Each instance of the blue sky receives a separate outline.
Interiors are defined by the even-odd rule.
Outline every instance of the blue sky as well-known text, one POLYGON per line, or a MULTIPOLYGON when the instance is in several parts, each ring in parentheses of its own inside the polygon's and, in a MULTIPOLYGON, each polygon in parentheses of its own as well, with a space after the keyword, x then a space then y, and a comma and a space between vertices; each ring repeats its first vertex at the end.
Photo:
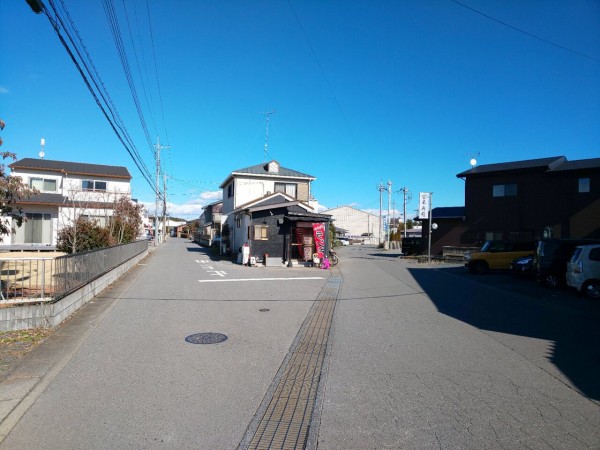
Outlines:
MULTIPOLYGON (((64 4, 141 158, 152 172, 155 166, 153 151, 146 138, 113 40, 104 6, 114 7, 138 98, 152 143, 160 136, 163 167, 168 177, 169 212, 176 217, 198 218, 202 205, 214 201, 219 185, 231 171, 264 162, 265 113, 270 110, 268 160, 275 159, 285 167, 316 176, 312 193, 324 207, 350 204, 360 209, 379 210, 378 183, 391 180, 396 209, 401 209, 400 187, 407 187, 414 195, 406 210, 415 211, 419 191, 433 192, 433 206, 464 206, 464 184, 455 174, 467 169, 473 154, 481 164, 564 155, 570 160, 600 157, 600 1, 532 1, 440 0, 386 1, 203 1, 129 0, 125 2, 53 0, 58 9, 64 4)), ((47 159, 127 166, 132 175, 133 196, 153 208, 154 198, 152 190, 102 114, 45 15, 35 15, 24 0, 4 0, 0 6, 0 116, 5 122, 2 150, 16 153, 18 158, 37 157, 43 137, 47 159)))

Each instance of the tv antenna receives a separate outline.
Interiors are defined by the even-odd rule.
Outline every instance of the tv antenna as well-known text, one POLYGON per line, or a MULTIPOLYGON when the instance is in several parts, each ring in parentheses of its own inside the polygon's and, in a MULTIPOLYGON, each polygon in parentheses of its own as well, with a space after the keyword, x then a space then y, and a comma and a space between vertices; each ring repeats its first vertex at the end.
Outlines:
POLYGON ((263 113, 266 117, 266 135, 264 149, 264 161, 265 163, 267 158, 268 144, 269 124, 269 116, 275 113, 275 110, 263 113))
POLYGON ((42 159, 44 158, 45 154, 44 147, 45 149, 45 139, 43 138, 42 137, 40 141, 41 147, 41 149, 39 153, 39 157, 42 159))
POLYGON ((470 164, 473 169, 477 164, 477 159, 480 155, 480 152, 475 153, 477 154, 468 154, 466 155, 470 157, 470 164))

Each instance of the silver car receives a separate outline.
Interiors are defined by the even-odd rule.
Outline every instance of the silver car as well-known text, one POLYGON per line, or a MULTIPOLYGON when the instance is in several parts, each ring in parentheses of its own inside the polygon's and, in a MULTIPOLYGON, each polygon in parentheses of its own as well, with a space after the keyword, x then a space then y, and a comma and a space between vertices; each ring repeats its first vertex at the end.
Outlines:
POLYGON ((577 246, 567 266, 566 279, 567 285, 576 289, 577 291, 591 299, 600 299, 600 244, 589 245, 577 246))

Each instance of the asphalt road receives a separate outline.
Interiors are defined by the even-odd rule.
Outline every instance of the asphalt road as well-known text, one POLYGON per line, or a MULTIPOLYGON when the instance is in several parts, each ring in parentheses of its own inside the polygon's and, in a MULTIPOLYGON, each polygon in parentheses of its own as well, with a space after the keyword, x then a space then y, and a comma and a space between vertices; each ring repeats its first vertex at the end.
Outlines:
MULTIPOLYGON (((333 318, 315 413, 308 445, 326 449, 439 448, 566 448, 600 448, 600 305, 580 299, 569 291, 548 291, 527 280, 514 280, 505 273, 474 277, 460 267, 420 264, 400 259, 394 252, 354 246, 341 248, 339 269, 343 278, 333 318)), ((332 273, 318 269, 252 268, 210 260, 204 250, 181 239, 171 239, 150 256, 83 342, 48 383, 0 446, 4 449, 194 448, 199 449, 235 449, 239 446, 314 304, 332 273), (194 345, 185 341, 186 336, 202 332, 224 333, 229 338, 218 345, 194 345)))

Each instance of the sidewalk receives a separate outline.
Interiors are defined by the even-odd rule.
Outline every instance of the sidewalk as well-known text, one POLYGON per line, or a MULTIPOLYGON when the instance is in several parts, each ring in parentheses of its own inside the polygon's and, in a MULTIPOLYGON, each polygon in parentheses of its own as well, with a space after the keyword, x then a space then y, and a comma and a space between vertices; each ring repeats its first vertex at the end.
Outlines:
MULTIPOLYGON (((120 279, 81 309, 58 328, 50 332, 50 336, 28 353, 11 363, 7 373, 0 377, 0 443, 15 425, 35 400, 64 366, 87 338, 94 328, 110 310, 126 287, 139 275, 140 268, 136 266, 120 279)), ((153 245, 148 247, 150 253, 141 263, 147 260, 156 249, 153 245)))

